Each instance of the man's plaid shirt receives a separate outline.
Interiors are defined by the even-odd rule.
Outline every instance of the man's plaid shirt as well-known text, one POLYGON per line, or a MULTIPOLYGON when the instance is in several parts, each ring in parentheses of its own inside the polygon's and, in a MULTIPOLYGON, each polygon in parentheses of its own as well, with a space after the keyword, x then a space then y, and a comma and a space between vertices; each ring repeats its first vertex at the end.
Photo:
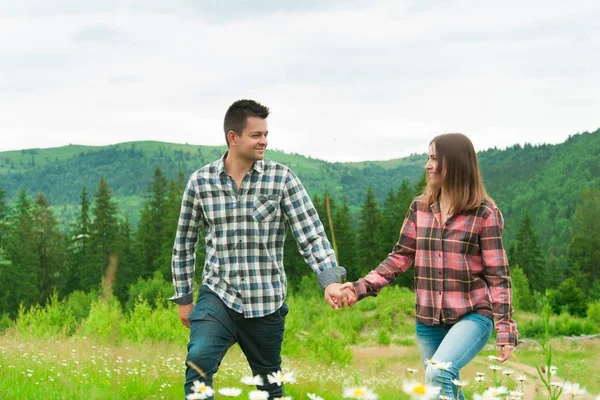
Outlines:
POLYGON ((500 210, 487 200, 483 200, 479 207, 448 218, 447 223, 442 228, 439 202, 428 207, 424 197, 417 197, 410 206, 401 229, 399 241, 386 259, 363 279, 354 283, 359 299, 369 296, 376 296, 382 287, 392 282, 415 262, 416 320, 426 325, 453 324, 469 313, 479 313, 496 319, 497 345, 511 344, 516 345, 518 335, 513 315, 511 282, 508 263, 502 240, 504 222, 500 210))
POLYGON ((288 167, 269 160, 256 161, 237 191, 234 180, 226 173, 224 162, 227 152, 222 158, 206 166, 192 174, 183 193, 182 204, 172 258, 172 270, 175 295, 170 299, 179 304, 193 303, 193 286, 195 274, 195 257, 199 228, 205 232, 206 252, 202 281, 223 300, 227 306, 249 318, 265 316, 274 312, 283 304, 286 296, 286 276, 283 263, 283 253, 287 225, 292 231, 303 257, 317 275, 318 280, 323 288, 331 283, 342 281, 332 247, 327 239, 323 226, 309 196, 298 178, 288 167))

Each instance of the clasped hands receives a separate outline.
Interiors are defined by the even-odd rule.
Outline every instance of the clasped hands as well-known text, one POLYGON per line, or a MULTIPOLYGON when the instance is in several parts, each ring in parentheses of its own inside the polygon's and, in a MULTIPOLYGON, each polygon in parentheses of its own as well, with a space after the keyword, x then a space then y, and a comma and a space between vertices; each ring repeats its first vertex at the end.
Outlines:
POLYGON ((343 284, 337 283, 333 283, 328 285, 325 289, 324 293, 325 299, 330 306, 335 310, 344 307, 351 307, 358 301, 358 297, 356 291, 352 282, 348 282, 343 284))

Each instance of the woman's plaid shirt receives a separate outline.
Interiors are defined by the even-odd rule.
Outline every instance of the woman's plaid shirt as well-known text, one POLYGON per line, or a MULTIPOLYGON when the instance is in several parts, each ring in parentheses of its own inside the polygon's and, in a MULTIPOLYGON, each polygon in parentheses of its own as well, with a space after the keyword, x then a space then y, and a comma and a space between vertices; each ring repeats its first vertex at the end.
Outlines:
POLYGON ((403 223, 399 240, 387 258, 364 278, 354 283, 359 299, 369 296, 376 296, 383 286, 391 283, 415 262, 416 320, 427 325, 454 324, 464 316, 473 313, 485 314, 496 321, 497 345, 509 344, 516 345, 518 334, 513 316, 511 281, 508 262, 502 241, 504 222, 500 210, 486 199, 479 207, 448 218, 446 224, 442 228, 439 202, 428 207, 424 197, 417 197, 412 203, 403 223))
POLYGON ((290 228, 306 261, 317 275, 318 280, 322 287, 342 279, 332 247, 327 239, 323 226, 309 196, 297 176, 287 167, 269 160, 256 161, 237 191, 234 181, 226 172, 224 164, 225 154, 222 158, 206 166, 192 174, 184 191, 172 259, 172 271, 175 294, 170 300, 180 304, 189 304, 193 302, 193 288, 195 273, 195 258, 199 229, 204 229, 206 252, 202 281, 223 300, 228 307, 248 317, 259 317, 273 313, 282 305, 286 295, 286 278, 283 262, 283 252, 286 235, 286 226, 290 228))

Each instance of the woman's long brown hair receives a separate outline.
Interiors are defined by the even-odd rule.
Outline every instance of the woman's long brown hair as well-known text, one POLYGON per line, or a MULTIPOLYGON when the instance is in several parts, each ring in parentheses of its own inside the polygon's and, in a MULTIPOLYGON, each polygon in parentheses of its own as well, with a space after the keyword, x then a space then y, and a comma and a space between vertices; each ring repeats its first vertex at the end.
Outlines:
POLYGON ((476 153, 472 143, 468 137, 459 133, 451 133, 437 136, 429 143, 435 145, 435 150, 438 163, 436 172, 441 179, 441 185, 434 185, 427 175, 427 184, 423 193, 429 206, 440 199, 442 190, 450 197, 450 213, 455 214, 478 207, 484 198, 494 203, 486 191, 483 182, 476 153))

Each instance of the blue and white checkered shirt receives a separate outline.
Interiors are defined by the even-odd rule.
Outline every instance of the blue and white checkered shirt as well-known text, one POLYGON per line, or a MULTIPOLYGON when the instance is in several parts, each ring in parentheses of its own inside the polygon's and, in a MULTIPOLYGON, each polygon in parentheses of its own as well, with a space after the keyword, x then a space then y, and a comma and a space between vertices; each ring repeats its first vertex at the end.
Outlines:
POLYGON ((222 158, 202 168, 191 175, 184 192, 172 260, 172 271, 175 294, 170 300, 180 304, 189 304, 193 302, 193 288, 195 273, 195 257, 199 229, 205 229, 206 254, 202 278, 204 284, 217 294, 227 306, 249 318, 260 317, 271 314, 281 307, 286 297, 286 277, 283 262, 286 227, 291 229, 303 257, 317 275, 318 281, 323 288, 331 283, 341 281, 343 268, 338 268, 335 255, 324 231, 323 226, 307 192, 298 178, 288 167, 266 159, 255 162, 252 168, 244 178, 238 191, 232 177, 227 174, 224 163, 227 153, 222 158))

